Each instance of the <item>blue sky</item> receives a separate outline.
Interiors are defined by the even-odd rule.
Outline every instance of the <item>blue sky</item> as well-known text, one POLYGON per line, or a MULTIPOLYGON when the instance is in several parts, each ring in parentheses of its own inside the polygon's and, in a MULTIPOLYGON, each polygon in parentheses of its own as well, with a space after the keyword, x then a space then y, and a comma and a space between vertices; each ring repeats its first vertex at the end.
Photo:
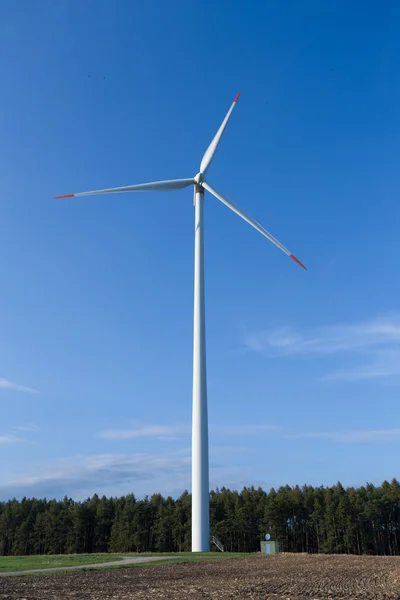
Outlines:
POLYGON ((1 99, 0 128, 1 219, 0 258, 2 289, 0 296, 0 498, 28 495, 82 498, 90 494, 179 494, 190 487, 190 445, 193 281, 193 207, 191 190, 53 201, 53 195, 197 174, 203 154, 238 90, 242 94, 207 177, 208 181, 242 206, 305 263, 309 270, 303 271, 214 198, 206 196, 206 283, 211 485, 239 488, 244 485, 331 484, 360 485, 398 476, 400 364, 399 254, 400 44, 397 25, 400 14, 399 3, 292 1, 252 2, 162 2, 43 0, 1 3, 0 12, 1 99))

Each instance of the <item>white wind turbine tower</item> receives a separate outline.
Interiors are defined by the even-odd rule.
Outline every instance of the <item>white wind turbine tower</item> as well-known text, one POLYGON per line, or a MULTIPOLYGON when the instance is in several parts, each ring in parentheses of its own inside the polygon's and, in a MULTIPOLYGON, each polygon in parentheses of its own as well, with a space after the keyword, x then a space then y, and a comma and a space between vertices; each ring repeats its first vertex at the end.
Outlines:
POLYGON ((205 320, 204 285, 204 237, 203 214, 204 193, 205 189, 243 219, 302 267, 307 269, 294 255, 257 222, 226 196, 217 191, 206 182, 205 175, 211 163, 233 110, 239 98, 238 93, 227 114, 202 159, 199 172, 194 178, 161 181, 58 196, 55 198, 65 198, 122 192, 157 191, 169 191, 181 189, 193 185, 194 189, 195 219, 194 299, 193 397, 192 412, 192 552, 206 552, 210 550, 209 519, 209 473, 206 357, 205 320))

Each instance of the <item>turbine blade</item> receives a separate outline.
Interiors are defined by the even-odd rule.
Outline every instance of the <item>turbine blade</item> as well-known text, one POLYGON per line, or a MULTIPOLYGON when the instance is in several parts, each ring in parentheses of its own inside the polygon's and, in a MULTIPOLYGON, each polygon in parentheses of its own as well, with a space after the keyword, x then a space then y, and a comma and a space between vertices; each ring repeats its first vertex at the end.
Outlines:
POLYGON ((204 175, 209 167, 219 144, 229 119, 234 108, 239 98, 240 93, 238 93, 235 98, 230 108, 217 132, 211 143, 207 149, 202 159, 200 167, 200 173, 204 175))
POLYGON ((168 191, 181 189, 193 184, 194 184, 194 179, 178 179, 174 180, 170 180, 153 182, 128 186, 98 190, 64 195, 62 196, 56 196, 55 199, 94 195, 111 193, 124 192, 153 191, 168 191))
POLYGON ((228 198, 215 190, 211 186, 203 181, 202 186, 213 195, 234 212, 237 214, 253 227, 260 233, 275 245, 288 256, 303 268, 307 270, 304 264, 298 259, 284 246, 256 221, 245 213, 238 205, 228 198))

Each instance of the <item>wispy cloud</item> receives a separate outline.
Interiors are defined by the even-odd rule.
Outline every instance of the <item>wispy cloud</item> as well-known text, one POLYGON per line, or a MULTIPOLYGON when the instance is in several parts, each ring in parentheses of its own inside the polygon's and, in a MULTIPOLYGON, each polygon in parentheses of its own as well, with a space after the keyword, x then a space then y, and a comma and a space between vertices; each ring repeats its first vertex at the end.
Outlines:
POLYGON ((354 381, 358 380, 393 377, 400 376, 400 315, 391 315, 369 320, 358 324, 345 324, 320 328, 305 334, 301 334, 289 328, 283 328, 275 331, 247 332, 244 339, 244 343, 247 350, 261 353, 267 356, 324 356, 336 354, 347 354, 354 358, 358 364, 331 373, 325 379, 330 379, 354 381))
POLYGON ((147 494, 151 489, 155 491, 170 486, 171 476, 176 484, 182 478, 188 480, 190 472, 191 457, 187 452, 158 455, 146 454, 106 454, 83 456, 79 455, 67 458, 36 474, 27 475, 0 483, 0 497, 6 497, 26 495, 33 496, 61 497, 65 495, 76 497, 84 497, 90 494, 102 492, 110 494, 136 492, 140 489, 147 494))
POLYGON ((24 386, 3 378, 0 378, 0 389, 7 389, 22 392, 34 394, 38 394, 38 391, 30 387, 24 386))
MULTIPOLYGON (((0 435, 0 445, 20 443, 34 443, 29 440, 14 433, 5 433, 0 435)), ((24 434, 29 433, 36 432, 37 428, 32 424, 23 425, 11 427, 12 431, 24 434)))
POLYGON ((282 429, 279 425, 264 425, 210 425, 210 431, 222 436, 225 435, 245 435, 250 436, 264 433, 270 431, 278 431, 282 429))
POLYGON ((368 380, 380 378, 400 378, 400 349, 394 348, 372 352, 367 363, 359 366, 355 366, 351 368, 340 369, 332 372, 324 377, 325 380, 348 381, 355 381, 368 380))
POLYGON ((183 424, 182 424, 168 426, 162 425, 150 425, 138 427, 130 429, 120 429, 105 431, 100 433, 98 436, 104 439, 121 440, 143 438, 154 438, 161 441, 176 440, 178 435, 190 433, 190 426, 183 424))
POLYGON ((0 434, 0 445, 7 444, 12 444, 17 443, 25 441, 24 440, 12 434, 0 434))
POLYGON ((320 328, 305 335, 301 335, 289 328, 284 328, 274 331, 246 332, 244 342, 246 347, 250 350, 269 353, 290 355, 297 354, 323 354, 352 351, 391 346, 400 342, 400 316, 393 316, 376 319, 353 325, 339 325, 320 328))
MULTIPOLYGON (((121 440, 145 438, 152 438, 158 441, 175 441, 181 439, 182 436, 190 435, 191 431, 191 425, 182 423, 173 425, 149 425, 128 429, 116 429, 102 432, 97 435, 103 439, 116 440, 121 440)), ((242 425, 226 425, 210 424, 209 428, 210 432, 220 436, 226 436, 243 435, 248 436, 260 434, 270 431, 278 431, 282 428, 277 425, 270 424, 242 425)))
POLYGON ((38 427, 36 425, 32 424, 25 424, 27 425, 14 426, 13 429, 17 431, 28 432, 36 432, 38 431, 38 427))
POLYGON ((225 457, 229 458, 233 455, 240 455, 257 454, 259 453, 259 449, 255 447, 250 447, 242 446, 240 443, 237 445, 211 444, 210 447, 210 456, 217 460, 225 457))
MULTIPOLYGON (((83 499, 95 493, 116 496, 133 493, 139 498, 157 492, 167 495, 179 496, 186 489, 191 490, 191 447, 185 447, 172 452, 156 454, 141 453, 135 454, 115 454, 77 455, 58 460, 49 465, 34 469, 18 477, 0 481, 0 500, 12 497, 20 498, 24 496, 31 497, 61 498, 66 495, 75 499, 83 499)), ((236 459, 232 462, 232 452, 253 451, 245 448, 218 447, 213 451, 210 463, 210 482, 212 487, 226 485, 234 489, 253 483, 251 468, 238 464, 236 459)))
POLYGON ((332 440, 330 441, 345 443, 381 443, 400 442, 400 428, 393 428, 395 429, 377 430, 359 430, 339 432, 314 432, 300 433, 286 434, 285 437, 292 438, 310 438, 332 440))

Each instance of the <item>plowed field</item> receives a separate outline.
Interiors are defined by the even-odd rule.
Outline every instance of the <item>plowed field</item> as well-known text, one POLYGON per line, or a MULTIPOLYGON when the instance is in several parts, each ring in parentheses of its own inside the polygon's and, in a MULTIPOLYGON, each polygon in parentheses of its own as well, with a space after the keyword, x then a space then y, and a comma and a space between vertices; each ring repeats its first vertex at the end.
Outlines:
POLYGON ((156 566, 145 566, 93 571, 76 571, 72 573, 0 578, 0 600, 70 600, 193 599, 231 599, 244 598, 286 600, 311 599, 325 600, 330 599, 361 599, 365 600, 380 599, 400 599, 400 557, 311 556, 305 555, 282 554, 271 557, 261 556, 232 560, 156 566))

